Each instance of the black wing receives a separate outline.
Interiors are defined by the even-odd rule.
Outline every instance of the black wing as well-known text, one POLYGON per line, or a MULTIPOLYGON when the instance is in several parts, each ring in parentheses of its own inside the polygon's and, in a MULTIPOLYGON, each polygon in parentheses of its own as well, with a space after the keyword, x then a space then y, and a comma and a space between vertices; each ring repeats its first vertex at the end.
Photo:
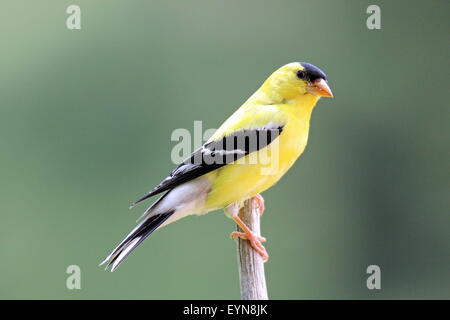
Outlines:
POLYGON ((198 149, 188 158, 179 165, 158 185, 148 193, 132 204, 130 208, 152 196, 173 188, 185 182, 189 181, 219 168, 235 161, 251 153, 259 150, 267 146, 275 140, 281 133, 283 129, 283 125, 271 125, 261 128, 243 130, 237 131, 218 140, 207 143, 198 149))

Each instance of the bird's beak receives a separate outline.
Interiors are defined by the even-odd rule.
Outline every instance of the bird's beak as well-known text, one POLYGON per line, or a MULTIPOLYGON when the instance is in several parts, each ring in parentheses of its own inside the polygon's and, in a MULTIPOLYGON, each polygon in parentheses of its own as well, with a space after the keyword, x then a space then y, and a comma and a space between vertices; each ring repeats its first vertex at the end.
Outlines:
POLYGON ((312 94, 322 97, 333 97, 333 96, 332 92, 327 83, 324 79, 317 79, 317 80, 308 85, 307 91, 312 94))

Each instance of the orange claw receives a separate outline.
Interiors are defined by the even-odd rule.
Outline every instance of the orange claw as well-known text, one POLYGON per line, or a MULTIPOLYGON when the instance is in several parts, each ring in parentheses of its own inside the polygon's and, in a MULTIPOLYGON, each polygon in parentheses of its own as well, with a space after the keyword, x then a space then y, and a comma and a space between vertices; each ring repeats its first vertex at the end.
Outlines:
POLYGON ((267 240, 263 237, 258 236, 252 231, 251 231, 239 217, 233 217, 233 219, 239 226, 244 232, 240 232, 236 231, 231 233, 231 238, 234 239, 238 238, 244 239, 249 241, 251 246, 262 258, 265 263, 269 258, 269 256, 265 248, 261 243, 267 240))
POLYGON ((262 216, 265 210, 264 198, 259 194, 258 194, 254 196, 253 195, 252 199, 256 204, 257 208, 258 207, 260 215, 262 216))
MULTIPOLYGON (((241 238, 241 239, 248 240, 247 235, 246 233, 242 232, 235 231, 230 234, 230 235, 232 239, 241 238)), ((265 237, 259 237, 261 236, 254 235, 259 242, 265 242, 267 241, 265 237)))

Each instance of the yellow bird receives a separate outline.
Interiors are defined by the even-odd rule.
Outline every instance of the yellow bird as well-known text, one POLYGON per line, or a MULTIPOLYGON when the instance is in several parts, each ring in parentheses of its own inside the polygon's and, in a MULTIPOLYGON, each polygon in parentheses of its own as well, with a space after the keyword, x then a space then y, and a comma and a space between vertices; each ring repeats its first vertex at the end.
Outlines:
POLYGON ((237 215, 244 200, 254 198, 262 213, 264 209, 264 201, 260 194, 275 184, 288 170, 302 153, 307 145, 311 114, 320 97, 332 97, 325 73, 315 66, 304 62, 296 62, 287 64, 276 70, 248 100, 229 118, 223 124, 207 142, 173 170, 162 182, 133 204, 130 208, 143 201, 159 193, 165 193, 147 209, 141 217, 139 223, 129 234, 106 258, 102 263, 113 272, 141 242, 155 230, 188 215, 197 214, 201 215, 217 209, 224 209, 226 215, 233 219, 244 232, 232 232, 232 238, 239 237, 248 240, 253 248, 267 261, 268 255, 262 244, 266 239, 256 236, 237 215))

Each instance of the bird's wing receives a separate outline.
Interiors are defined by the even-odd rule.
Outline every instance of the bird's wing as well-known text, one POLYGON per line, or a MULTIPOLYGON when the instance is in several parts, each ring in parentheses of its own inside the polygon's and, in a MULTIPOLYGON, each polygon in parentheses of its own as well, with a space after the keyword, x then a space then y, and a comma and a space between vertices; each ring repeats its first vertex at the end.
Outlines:
POLYGON ((194 152, 184 161, 179 165, 158 185, 131 205, 132 208, 139 203, 155 195, 165 191, 217 169, 235 161, 251 153, 259 150, 267 146, 277 138, 282 132, 285 122, 279 117, 274 117, 276 110, 269 107, 265 110, 263 106, 259 106, 260 110, 256 111, 251 109, 244 112, 238 111, 229 118, 205 144, 194 152))

